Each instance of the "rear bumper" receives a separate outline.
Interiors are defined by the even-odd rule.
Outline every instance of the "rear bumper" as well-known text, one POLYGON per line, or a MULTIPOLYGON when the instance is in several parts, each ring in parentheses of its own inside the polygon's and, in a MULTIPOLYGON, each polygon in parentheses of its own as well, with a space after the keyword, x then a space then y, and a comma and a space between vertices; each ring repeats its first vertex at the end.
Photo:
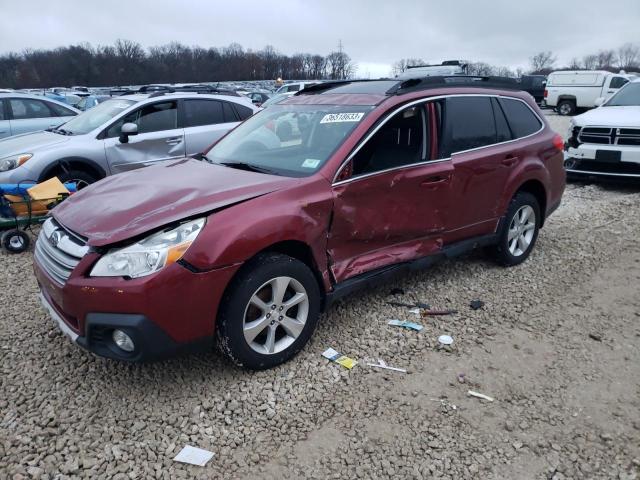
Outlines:
POLYGON ((171 265, 156 274, 141 278, 129 280, 117 277, 107 278, 92 278, 80 273, 92 263, 88 254, 80 263, 65 284, 61 285, 52 278, 34 261, 34 269, 41 291, 41 302, 62 331, 76 344, 100 356, 131 362, 149 361, 173 356, 180 353, 198 350, 210 345, 214 336, 217 310, 227 284, 239 266, 232 266, 200 273, 193 272, 178 264, 171 265), (130 353, 119 348, 112 339, 114 329, 122 330, 134 341, 135 349, 130 353))

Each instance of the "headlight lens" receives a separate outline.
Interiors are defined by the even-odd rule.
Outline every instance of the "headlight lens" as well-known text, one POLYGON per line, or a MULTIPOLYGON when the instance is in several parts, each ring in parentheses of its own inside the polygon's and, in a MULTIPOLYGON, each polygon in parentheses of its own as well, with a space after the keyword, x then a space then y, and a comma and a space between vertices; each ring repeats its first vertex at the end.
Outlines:
POLYGON ((572 118, 569 123, 569 127, 567 137, 569 139, 571 139, 573 134, 573 130, 576 125, 574 120, 572 118))
POLYGON ((186 222, 174 229, 154 234, 134 244, 124 248, 111 250, 98 261, 92 270, 90 275, 94 277, 104 277, 117 276, 135 278, 149 275, 180 259, 201 231, 205 223, 205 217, 192 221, 186 222))
POLYGON ((0 159, 0 171, 6 171, 14 169, 22 165, 31 158, 33 155, 29 153, 20 154, 7 157, 0 159))

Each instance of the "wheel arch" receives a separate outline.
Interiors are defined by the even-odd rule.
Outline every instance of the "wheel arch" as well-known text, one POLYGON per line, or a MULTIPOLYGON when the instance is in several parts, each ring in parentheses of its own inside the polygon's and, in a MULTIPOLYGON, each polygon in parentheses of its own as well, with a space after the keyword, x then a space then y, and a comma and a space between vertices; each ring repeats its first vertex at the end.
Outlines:
POLYGON ((541 215, 541 219, 540 227, 541 229, 546 219, 547 203, 547 192, 542 182, 536 179, 530 179, 521 184, 515 192, 514 195, 520 192, 526 192, 531 194, 535 197, 538 202, 540 209, 541 215))
POLYGON ((54 162, 44 170, 40 176, 39 181, 43 181, 64 172, 67 170, 76 169, 92 175, 98 180, 104 178, 107 174, 105 170, 95 161, 82 157, 73 156, 62 158, 54 162))

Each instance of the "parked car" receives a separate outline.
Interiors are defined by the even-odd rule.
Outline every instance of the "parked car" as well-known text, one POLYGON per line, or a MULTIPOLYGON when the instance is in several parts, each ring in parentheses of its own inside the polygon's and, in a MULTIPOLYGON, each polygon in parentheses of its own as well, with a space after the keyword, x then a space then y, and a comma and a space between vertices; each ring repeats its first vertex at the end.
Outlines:
POLYGON ((524 75, 518 80, 522 89, 534 97, 536 103, 540 104, 543 102, 544 98, 545 87, 547 82, 546 76, 542 75, 524 75))
POLYGON ((31 132, 42 130, 60 125, 77 115, 80 111, 66 104, 42 96, 14 93, 0 93, 0 139, 31 132))
POLYGON ((252 91, 254 92, 248 92, 246 95, 252 102, 255 105, 259 107, 264 103, 270 99, 272 95, 269 94, 264 92, 252 91))
POLYGON ((418 78, 432 76, 438 76, 465 75, 467 70, 467 64, 458 60, 449 60, 436 65, 415 65, 407 66, 405 71, 397 75, 396 78, 401 79, 405 79, 418 78))
POLYGON ((614 74, 607 71, 576 70, 572 71, 557 71, 549 74, 544 94, 545 105, 556 109, 560 115, 574 115, 579 108, 592 108, 596 106, 596 100, 601 97, 608 98, 635 76, 625 74, 614 74))
POLYGON ((97 354, 127 361, 141 361, 211 344, 215 336, 224 354, 237 363, 256 370, 271 367, 293 357, 311 337, 321 310, 357 287, 368 286, 397 272, 427 267, 438 259, 451 257, 484 245, 502 265, 517 265, 529 257, 545 219, 559 206, 565 182, 561 137, 553 132, 529 94, 503 88, 507 83, 485 78, 466 84, 433 77, 418 81, 356 81, 320 84, 256 114, 215 144, 200 160, 184 159, 108 178, 75 194, 53 210, 35 245, 35 270, 44 305, 58 324, 77 344, 97 354), (280 139, 273 128, 281 117, 294 117, 299 124, 294 138, 280 139))
POLYGON ((57 175, 62 180, 77 182, 80 188, 109 175, 154 164, 161 161, 183 157, 201 152, 208 146, 257 110, 245 97, 239 97, 186 93, 167 93, 157 92, 153 94, 131 94, 108 100, 83 113, 66 123, 46 131, 0 140, 0 183, 17 183, 27 179, 41 181, 57 175))
POLYGON ((317 84, 322 82, 314 81, 310 81, 306 82, 297 82, 287 83, 278 88, 275 93, 277 94, 291 92, 295 93, 303 89, 317 84))
POLYGON ((267 108, 268 106, 276 104, 289 97, 290 97, 298 92, 287 92, 278 94, 278 93, 274 94, 260 106, 263 108, 267 108))
POLYGON ((91 94, 91 95, 81 98, 76 107, 81 110, 84 111, 88 110, 107 100, 111 98, 109 95, 97 95, 91 94))
POLYGON ((567 157, 565 164, 569 177, 587 179, 632 179, 636 181, 640 178, 640 79, 627 84, 598 108, 572 118, 570 126, 569 138, 566 144, 567 157))

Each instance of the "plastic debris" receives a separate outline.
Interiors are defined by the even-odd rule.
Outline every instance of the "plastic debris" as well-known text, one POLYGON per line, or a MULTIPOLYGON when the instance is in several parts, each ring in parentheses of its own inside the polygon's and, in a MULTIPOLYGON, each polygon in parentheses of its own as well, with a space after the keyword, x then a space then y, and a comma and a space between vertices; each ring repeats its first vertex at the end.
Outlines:
POLYGON ((415 305, 415 307, 422 309, 430 310, 431 308, 430 304, 422 302, 416 302, 415 305))
POLYGON ((400 307, 413 308, 415 307, 415 305, 407 303, 401 302, 391 301, 386 302, 388 305, 400 307))
POLYGON ((477 310, 483 308, 485 304, 483 301, 479 300, 474 300, 470 302, 470 308, 474 310, 477 310))
POLYGON ((466 382, 466 377, 465 373, 458 373, 457 378, 458 382, 462 384, 466 382))
POLYGON ((602 336, 598 334, 594 333, 589 333, 588 336, 593 340, 600 342, 602 342, 602 336))
POLYGON ((424 327, 421 325, 414 322, 405 321, 396 319, 393 319, 389 320, 388 325, 401 327, 418 331, 421 331, 424 327))
POLYGON ((358 362, 352 358, 342 355, 338 352, 332 348, 328 348, 325 352, 322 353, 322 356, 334 362, 339 364, 348 369, 352 369, 358 362))
POLYGON ((412 313, 417 315, 420 316, 420 308, 413 308, 409 310, 409 313, 412 313))
POLYGON ((190 464, 200 466, 205 466, 208 461, 210 461, 214 454, 213 452, 188 445, 186 445, 174 458, 173 460, 178 462, 190 464))
POLYGON ((484 394, 480 393, 470 390, 469 389, 467 393, 470 397, 471 396, 489 401, 489 402, 493 402, 494 400, 495 399, 491 397, 484 394))
POLYGON ((424 317, 431 316, 438 316, 449 315, 459 313, 455 310, 422 310, 420 314, 424 317))
POLYGON ((442 335, 438 337, 438 342, 443 345, 451 345, 453 342, 454 341, 452 337, 448 335, 442 335))
POLYGON ((378 364, 370 364, 372 363, 366 364, 369 366, 374 368, 378 368, 395 371, 403 373, 407 373, 407 370, 405 369, 388 366, 384 360, 380 359, 378 359, 378 364))
POLYGON ((400 288, 393 288, 390 292, 389 294, 392 295, 404 295, 405 293, 404 289, 400 288))

